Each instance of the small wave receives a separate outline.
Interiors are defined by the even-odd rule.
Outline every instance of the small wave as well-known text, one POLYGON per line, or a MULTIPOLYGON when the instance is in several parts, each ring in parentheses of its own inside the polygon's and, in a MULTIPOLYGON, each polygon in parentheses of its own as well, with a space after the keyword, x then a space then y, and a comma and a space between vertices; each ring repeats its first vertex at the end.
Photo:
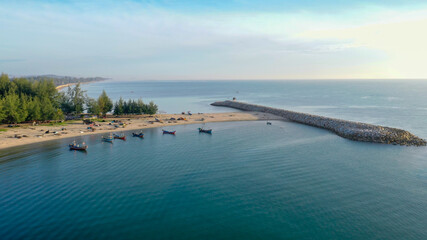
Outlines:
POLYGON ((385 98, 389 101, 395 101, 401 99, 397 97, 387 97, 385 98))
POLYGON ((321 105, 313 106, 308 105, 304 106, 298 106, 295 108, 308 109, 323 109, 338 108, 338 106, 325 105, 321 105))
POLYGON ((361 105, 350 105, 352 106, 348 106, 348 108, 363 109, 400 109, 403 107, 391 106, 386 106, 370 105, 363 106, 361 105))

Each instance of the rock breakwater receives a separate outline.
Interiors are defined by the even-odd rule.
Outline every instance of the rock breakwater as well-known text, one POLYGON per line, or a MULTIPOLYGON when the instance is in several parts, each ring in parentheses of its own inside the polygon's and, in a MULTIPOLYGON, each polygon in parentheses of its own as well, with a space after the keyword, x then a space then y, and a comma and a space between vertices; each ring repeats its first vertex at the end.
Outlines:
POLYGON ((287 119, 295 122, 329 130, 340 136, 351 140, 358 141, 378 143, 389 144, 413 146, 426 146, 426 140, 420 138, 407 131, 400 129, 381 126, 332 118, 302 113, 275 108, 235 101, 221 101, 210 104, 216 106, 228 107, 246 111, 252 111, 270 113, 287 119))

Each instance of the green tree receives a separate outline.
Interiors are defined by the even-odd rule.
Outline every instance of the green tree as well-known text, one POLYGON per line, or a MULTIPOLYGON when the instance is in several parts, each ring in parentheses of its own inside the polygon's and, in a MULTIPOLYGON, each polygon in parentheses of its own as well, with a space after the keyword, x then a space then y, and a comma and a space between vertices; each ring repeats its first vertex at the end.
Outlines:
POLYGON ((8 92, 10 93, 7 93, 3 100, 3 110, 5 117, 4 116, 4 121, 8 123, 17 123, 21 122, 25 120, 28 114, 26 107, 26 106, 21 105, 21 99, 17 94, 13 92, 8 92))
POLYGON ((58 111, 58 107, 60 107, 60 100, 62 96, 58 93, 52 81, 50 80, 31 81, 25 78, 15 78, 11 80, 9 78, 5 73, 0 76, 0 121, 7 123, 17 123, 25 121, 58 119, 63 118, 62 111, 58 111))
POLYGON ((98 99, 98 103, 100 111, 104 117, 108 112, 110 112, 111 111, 113 107, 113 103, 111 99, 108 96, 105 91, 104 89, 101 95, 100 95, 98 99))
POLYGON ((4 110, 4 105, 3 107, 4 103, 2 102, 4 102, 3 98, 0 98, 0 122, 4 122, 2 121, 4 120, 6 116, 4 110))
POLYGON ((88 98, 87 101, 86 106, 87 104, 87 112, 95 115, 99 116, 101 111, 100 112, 100 107, 97 100, 96 100, 92 98, 88 98))
POLYGON ((56 89, 55 85, 51 79, 45 79, 38 81, 34 81, 31 88, 32 90, 32 97, 37 96, 40 98, 46 97, 50 99, 52 102, 56 100, 58 96, 58 92, 56 89))
POLYGON ((41 120, 42 118, 41 108, 41 104, 39 99, 40 98, 36 97, 35 98, 29 101, 28 104, 28 114, 27 119, 28 121, 32 121, 41 120))
POLYGON ((0 76, 0 96, 3 97, 4 97, 9 90, 9 89, 11 82, 9 79, 8 75, 2 73, 0 76))
POLYGON ((145 105, 142 100, 143 99, 138 99, 137 104, 137 110, 136 114, 143 114, 144 112, 145 105))
MULTIPOLYGON (((46 83, 41 84, 38 88, 43 92, 47 93, 45 96, 49 98, 54 102, 54 98, 59 103, 54 106, 60 107, 62 111, 66 114, 72 114, 77 115, 81 114, 84 110, 85 103, 86 101, 85 92, 80 88, 80 84, 76 84, 73 88, 69 86, 66 93, 61 92, 57 96, 50 94, 50 88, 51 90, 50 84, 46 83)), ((42 94, 37 94, 40 95, 42 94)))
POLYGON ((57 108, 56 109, 54 113, 53 112, 53 116, 52 120, 62 120, 64 119, 64 115, 61 109, 57 108))
POLYGON ((153 101, 152 101, 147 105, 145 113, 148 114, 152 115, 157 113, 158 109, 158 106, 156 104, 155 105, 153 101))
POLYGON ((80 83, 79 83, 75 85, 75 86, 71 91, 70 97, 72 104, 73 108, 73 112, 77 115, 80 114, 84 111, 85 95, 84 96, 85 91, 82 91, 81 87, 80 89, 80 83))
POLYGON ((73 111, 73 105, 70 98, 71 97, 67 94, 69 93, 60 92, 58 95, 57 101, 60 108, 66 115, 71 114, 73 111))
POLYGON ((121 96, 119 100, 115 102, 114 109, 114 114, 117 115, 123 115, 124 113, 124 101, 122 97, 121 96))

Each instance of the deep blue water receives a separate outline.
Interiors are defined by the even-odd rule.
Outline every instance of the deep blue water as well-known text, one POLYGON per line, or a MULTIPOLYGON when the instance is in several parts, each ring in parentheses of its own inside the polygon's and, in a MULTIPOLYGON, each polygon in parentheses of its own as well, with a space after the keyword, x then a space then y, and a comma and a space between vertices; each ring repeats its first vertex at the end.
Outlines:
MULTIPOLYGON (((71 140, 62 140, 0 151, 0 239, 292 239, 427 239, 427 147, 406 147, 355 142, 341 138, 327 131, 289 122, 274 121, 272 126, 267 126, 264 121, 251 122, 209 123, 204 126, 215 129, 212 135, 198 134, 199 124, 170 127, 178 132, 176 136, 161 134, 161 128, 145 129, 145 139, 128 137, 126 142, 117 140, 112 144, 100 142, 100 135, 81 137, 90 146, 87 153, 69 151, 66 146, 71 140)), ((401 82, 393 84, 354 82, 336 86, 332 82, 316 83, 310 89, 308 82, 274 82, 270 83, 248 82, 244 84, 216 82, 186 83, 146 83, 131 83, 131 89, 145 99, 162 100, 159 104, 164 110, 172 112, 176 109, 196 112, 221 111, 207 105, 212 101, 229 98, 239 90, 237 97, 242 100, 319 114, 406 128, 420 136, 427 137, 426 122, 426 83, 419 82, 411 89, 401 82)), ((125 84, 106 82, 86 85, 89 95, 97 95, 103 88, 114 98, 124 94, 125 84)))

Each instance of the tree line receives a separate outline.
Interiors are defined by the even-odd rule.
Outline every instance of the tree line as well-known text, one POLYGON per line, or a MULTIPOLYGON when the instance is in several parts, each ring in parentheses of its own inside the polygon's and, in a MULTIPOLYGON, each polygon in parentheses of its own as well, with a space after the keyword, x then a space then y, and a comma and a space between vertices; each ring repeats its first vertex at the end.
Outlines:
POLYGON ((130 99, 126 102, 121 96, 119 100, 115 102, 114 107, 114 115, 135 114, 151 114, 149 115, 155 114, 158 110, 157 105, 153 103, 155 102, 151 102, 148 104, 144 104, 142 100, 143 99, 138 99, 137 101, 130 99))
POLYGON ((85 111, 88 113, 100 116, 105 116, 109 112, 113 111, 113 115, 136 114, 149 114, 151 115, 157 113, 158 109, 157 105, 152 102, 145 104, 142 99, 134 100, 130 99, 126 102, 121 96, 120 99, 113 104, 112 100, 108 96, 104 89, 101 94, 97 99, 91 98, 85 95, 85 91, 80 88, 80 84, 76 84, 73 88, 69 87, 68 88, 67 92, 60 92, 60 98, 61 108, 66 114, 79 115, 85 111))
POLYGON ((114 104, 105 91, 96 99, 88 97, 78 84, 73 87, 68 87, 67 91, 62 92, 58 92, 52 80, 30 80, 23 78, 19 78, 9 79, 8 75, 2 74, 0 77, 0 122, 5 123, 18 123, 28 121, 62 120, 66 116, 78 116, 85 112, 100 116, 104 116, 109 112, 113 111, 115 115, 130 114, 155 114, 159 108, 152 102, 146 104, 140 99, 136 101, 132 100, 125 101, 121 98, 114 104))
POLYGON ((0 122, 7 123, 18 123, 26 121, 33 121, 58 120, 63 118, 63 113, 58 103, 58 93, 54 84, 52 81, 37 81, 31 82, 24 78, 16 78, 11 81, 6 73, 0 76, 0 122))
POLYGON ((25 78, 29 80, 31 82, 35 81, 52 80, 53 82, 56 86, 73 83, 93 82, 107 80, 106 78, 98 77, 93 77, 85 78, 79 77, 81 78, 67 76, 47 75, 43 75, 39 76, 26 76, 25 78))

